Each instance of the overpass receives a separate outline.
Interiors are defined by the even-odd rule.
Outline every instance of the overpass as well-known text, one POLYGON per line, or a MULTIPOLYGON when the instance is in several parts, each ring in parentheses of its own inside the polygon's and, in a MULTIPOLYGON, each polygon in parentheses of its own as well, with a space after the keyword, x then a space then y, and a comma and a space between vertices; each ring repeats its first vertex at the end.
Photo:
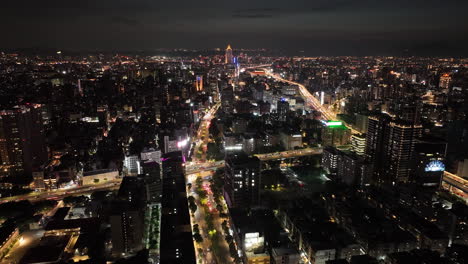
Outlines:
MULTIPOLYGON (((280 160, 281 159, 294 158, 307 156, 318 155, 322 154, 323 148, 319 147, 314 148, 309 148, 294 150, 262 154, 253 154, 257 157, 262 161, 280 160)), ((187 163, 186 168, 186 174, 192 174, 199 173, 205 171, 216 170, 216 169, 224 167, 224 160, 220 160, 222 161, 199 163, 195 162, 191 162, 187 163)))
POLYGON ((49 191, 33 192, 26 194, 8 197, 1 198, 0 203, 13 202, 17 202, 25 200, 28 200, 32 202, 35 202, 43 200, 59 200, 67 196, 74 196, 86 194, 91 193, 97 191, 114 190, 119 188, 122 180, 121 177, 117 179, 108 181, 104 183, 89 185, 73 187, 74 188, 51 190, 49 191))

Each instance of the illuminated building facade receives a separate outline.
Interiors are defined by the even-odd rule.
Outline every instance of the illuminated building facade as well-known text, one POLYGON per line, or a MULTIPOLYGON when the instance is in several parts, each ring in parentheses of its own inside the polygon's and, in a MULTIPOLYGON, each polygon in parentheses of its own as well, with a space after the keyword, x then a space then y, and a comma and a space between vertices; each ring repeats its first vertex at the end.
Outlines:
POLYGON ((233 53, 232 49, 230 45, 228 45, 225 51, 225 64, 232 64, 234 62, 233 59, 233 53))
POLYGON ((444 93, 448 93, 449 91, 449 87, 452 79, 450 75, 448 74, 443 74, 440 78, 439 85, 439 87, 444 93))
POLYGON ((197 74, 195 82, 195 87, 197 92, 203 91, 203 76, 198 76, 197 74))
POLYGON ((363 156, 365 153, 366 142, 366 138, 365 135, 359 135, 355 134, 357 135, 352 135, 351 138, 352 151, 358 155, 363 156))

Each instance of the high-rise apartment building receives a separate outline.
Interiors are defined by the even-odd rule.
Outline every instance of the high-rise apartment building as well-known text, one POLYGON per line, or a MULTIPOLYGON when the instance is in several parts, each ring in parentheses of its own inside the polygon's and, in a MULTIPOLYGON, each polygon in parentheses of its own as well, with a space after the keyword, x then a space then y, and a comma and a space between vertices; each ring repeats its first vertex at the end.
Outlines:
POLYGON ((261 184, 260 181, 260 174, 261 168, 260 160, 256 157, 248 157, 245 153, 241 152, 242 153, 233 154, 226 157, 225 178, 224 192, 227 204, 232 208, 247 207, 257 204, 259 199, 259 192, 261 184))
POLYGON ((402 121, 397 121, 393 120, 387 115, 369 117, 369 125, 366 140, 366 158, 373 164, 374 172, 374 181, 381 182, 405 182, 409 181, 411 169, 411 161, 413 156, 416 139, 422 136, 422 126, 402 121))
POLYGON ((383 169, 383 153, 385 144, 384 141, 384 135, 387 128, 389 122, 391 118, 387 115, 381 115, 377 116, 369 116, 368 128, 366 136, 366 144, 365 155, 369 162, 373 163, 374 169, 374 177, 379 179, 383 169))
POLYGON ((393 182, 406 182, 410 180, 411 162, 413 156, 416 139, 422 136, 422 126, 409 124, 404 122, 390 122, 388 132, 385 138, 386 145, 384 146, 386 150, 384 161, 385 167, 385 173, 388 177, 384 177, 384 181, 393 182))
POLYGON ((34 168, 43 165, 47 160, 47 150, 46 146, 43 126, 41 105, 28 105, 16 107, 11 110, 6 110, 0 111, 0 176, 4 176, 25 173, 31 173, 34 168))
POLYGON ((356 135, 352 135, 351 138, 352 151, 358 155, 362 156, 365 154, 366 142, 366 136, 361 134, 354 134, 356 135))

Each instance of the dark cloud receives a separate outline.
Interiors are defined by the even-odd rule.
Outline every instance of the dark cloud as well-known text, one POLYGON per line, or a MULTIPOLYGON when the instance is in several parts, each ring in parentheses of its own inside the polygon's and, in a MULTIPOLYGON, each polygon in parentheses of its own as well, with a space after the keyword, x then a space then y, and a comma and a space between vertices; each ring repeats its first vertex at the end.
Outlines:
POLYGON ((111 18, 111 21, 115 23, 131 27, 133 27, 141 25, 141 22, 138 20, 131 18, 120 16, 115 16, 111 18))
POLYGON ((277 8, 252 8, 248 9, 239 9, 234 11, 232 15, 233 18, 247 18, 251 19, 262 18, 271 18, 280 13, 281 9, 277 8))
POLYGON ((396 52, 400 50, 421 50, 428 54, 438 52, 444 49, 459 53, 468 52, 468 48, 462 44, 468 42, 468 21, 465 14, 468 7, 468 1, 450 0, 330 0, 240 0, 228 2, 216 0, 195 1, 191 0, 164 1, 147 0, 16 0, 3 2, 0 11, 0 30, 2 37, 0 48, 28 47, 34 45, 65 49, 150 49, 160 47, 181 47, 196 48, 225 46, 228 42, 236 46, 276 48, 290 50, 309 50, 319 53, 375 53, 396 52))

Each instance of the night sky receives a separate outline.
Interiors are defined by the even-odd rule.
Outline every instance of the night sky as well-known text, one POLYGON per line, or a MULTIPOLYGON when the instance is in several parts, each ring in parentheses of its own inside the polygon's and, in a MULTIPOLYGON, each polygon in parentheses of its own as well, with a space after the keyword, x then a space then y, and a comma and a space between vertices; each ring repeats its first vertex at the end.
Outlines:
POLYGON ((468 56, 468 1, 464 0, 271 0, 239 0, 235 1, 217 0, 175 0, 169 1, 151 0, 13 0, 2 2, 0 9, 0 48, 8 49, 23 48, 46 48, 80 50, 152 50, 156 48, 204 48, 225 47, 228 42, 234 47, 279 49, 294 52, 304 50, 307 55, 439 55, 468 56))

